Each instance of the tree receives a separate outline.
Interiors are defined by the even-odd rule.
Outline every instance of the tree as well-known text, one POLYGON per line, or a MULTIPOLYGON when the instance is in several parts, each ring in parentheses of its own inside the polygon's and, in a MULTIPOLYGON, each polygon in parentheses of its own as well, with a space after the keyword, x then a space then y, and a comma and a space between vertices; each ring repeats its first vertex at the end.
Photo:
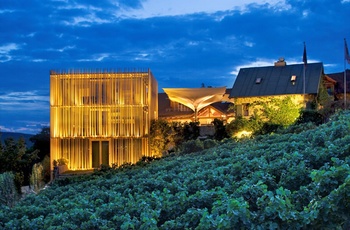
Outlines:
POLYGON ((184 141, 195 140, 200 136, 200 133, 199 122, 192 122, 188 123, 186 122, 183 127, 183 133, 184 141))
POLYGON ((38 151, 28 152, 26 150, 25 140, 21 137, 17 142, 11 137, 4 140, 4 145, 0 145, 0 173, 9 172, 13 172, 15 179, 16 188, 20 194, 21 189, 20 188, 23 183, 27 184, 29 181, 29 177, 31 170, 32 166, 37 159, 37 155, 38 151))
POLYGON ((42 128, 41 132, 31 137, 30 140, 33 144, 32 148, 31 146, 31 151, 37 150, 39 151, 38 156, 39 158, 37 162, 44 160, 45 156, 50 156, 50 129, 49 127, 45 127, 43 128, 42 128))
POLYGON ((16 188, 14 182, 14 176, 12 172, 6 172, 1 174, 0 175, 0 205, 2 204, 11 207, 13 207, 18 199, 18 195, 16 191, 16 188))
POLYGON ((153 120, 151 121, 150 134, 150 146, 152 154, 160 156, 163 152, 167 150, 168 146, 171 129, 167 121, 160 119, 158 120, 153 120))
POLYGON ((35 192, 37 192, 42 188, 43 184, 43 179, 44 181, 43 174, 43 167, 41 163, 37 163, 33 165, 32 172, 30 179, 30 183, 33 187, 35 192))
POLYGON ((219 141, 223 139, 228 137, 228 135, 226 131, 225 126, 223 121, 217 118, 215 118, 213 122, 212 122, 214 126, 215 130, 214 137, 215 140, 219 140, 219 141))

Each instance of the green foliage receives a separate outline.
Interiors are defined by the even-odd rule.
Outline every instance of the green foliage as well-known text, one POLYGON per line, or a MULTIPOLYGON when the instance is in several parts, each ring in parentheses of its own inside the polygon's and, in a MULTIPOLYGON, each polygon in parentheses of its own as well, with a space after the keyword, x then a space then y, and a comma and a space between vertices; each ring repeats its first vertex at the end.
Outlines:
POLYGON ((57 162, 58 166, 68 165, 69 161, 68 159, 64 158, 61 158, 57 159, 57 162))
POLYGON ((200 136, 200 133, 199 122, 191 122, 187 123, 187 122, 183 124, 183 129, 182 133, 184 141, 195 140, 200 136))
POLYGON ((262 127, 253 134, 258 135, 263 135, 272 133, 276 132, 284 127, 282 125, 268 122, 265 123, 263 123, 262 127))
POLYGON ((150 135, 150 145, 151 151, 153 155, 161 156, 163 152, 168 150, 169 146, 167 145, 172 141, 170 140, 171 134, 171 128, 168 122, 164 120, 160 119, 158 120, 152 120, 151 122, 150 135))
POLYGON ((313 129, 303 131, 300 126, 294 131, 264 135, 240 141, 226 139, 213 147, 196 152, 199 148, 204 148, 204 142, 197 141, 187 142, 186 152, 178 152, 161 159, 153 160, 145 156, 138 164, 133 165, 127 164, 88 176, 72 178, 57 181, 37 195, 30 195, 11 208, 3 207, 0 211, 0 229, 158 229, 349 229, 350 202, 350 112, 346 111, 330 118, 331 122, 316 126, 311 123, 304 123, 313 129))
POLYGON ((255 103, 263 108, 261 110, 262 112, 263 120, 271 124, 274 124, 286 127, 294 123, 299 116, 300 110, 300 105, 293 102, 292 98, 290 97, 286 97, 282 99, 272 97, 268 101, 260 102, 255 103))
POLYGON ((311 122, 306 123, 294 124, 288 127, 283 129, 279 129, 278 132, 278 133, 283 134, 292 133, 297 134, 302 132, 311 130, 316 128, 317 127, 315 123, 311 122))
POLYGON ((245 131, 253 133, 256 133, 262 128, 263 124, 263 123, 260 117, 256 114, 247 119, 242 117, 241 116, 232 121, 228 124, 226 126, 226 130, 227 134, 231 137, 234 137, 238 132, 245 131))
POLYGON ((300 115, 296 121, 295 124, 302 124, 311 122, 315 124, 315 125, 319 125, 322 124, 324 119, 321 113, 315 110, 302 110, 300 113, 300 115))
POLYGON ((320 84, 319 89, 319 91, 317 97, 317 101, 319 105, 324 106, 331 101, 333 101, 334 98, 328 94, 327 90, 324 84, 320 84))
POLYGON ((32 185, 35 192, 37 192, 42 188, 44 183, 43 182, 43 167, 41 163, 37 163, 33 165, 32 173, 30 178, 31 184, 32 185))
POLYGON ((151 120, 150 141, 150 145, 151 151, 154 155, 159 156, 166 155, 169 151, 173 151, 184 142, 191 140, 194 140, 198 138, 200 134, 199 124, 198 122, 182 123, 175 122, 169 123, 164 120, 151 120))
POLYGON ((37 151, 27 152, 26 149, 25 140, 21 137, 17 142, 12 138, 6 138, 3 145, 0 145, 0 173, 7 172, 13 172, 15 177, 15 181, 16 187, 18 192, 21 193, 21 187, 24 182, 28 182, 25 184, 28 184, 30 172, 31 172, 31 168, 34 163, 37 159, 37 151))
POLYGON ((343 110, 344 109, 344 105, 342 100, 338 100, 340 101, 329 101, 323 104, 321 108, 319 108, 319 112, 322 116, 323 117, 323 121, 328 121, 331 116, 336 113, 343 110))
POLYGON ((193 140, 187 141, 181 144, 178 148, 178 152, 184 153, 185 154, 189 153, 198 152, 204 149, 204 145, 203 142, 198 139, 197 140, 193 140))
POLYGON ((216 146, 217 144, 218 143, 214 140, 210 139, 207 139, 203 141, 203 148, 206 149, 212 148, 216 146))
POLYGON ((39 159, 38 160, 39 162, 44 160, 45 156, 50 156, 50 127, 43 127, 41 131, 37 134, 31 137, 30 140, 33 144, 30 150, 31 152, 37 150, 39 159))
POLYGON ((215 132, 213 138, 216 140, 220 141, 225 138, 226 138, 230 137, 228 135, 224 124, 223 121, 217 118, 215 118, 213 122, 212 122, 214 126, 215 130, 215 132))
POLYGON ((43 167, 43 180, 45 183, 49 183, 51 179, 51 171, 50 158, 49 156, 45 156, 42 162, 41 163, 43 167))
POLYGON ((15 186, 14 179, 15 179, 14 175, 10 172, 6 172, 1 174, 0 175, 0 205, 5 205, 11 207, 17 202, 18 198, 18 194, 15 186))

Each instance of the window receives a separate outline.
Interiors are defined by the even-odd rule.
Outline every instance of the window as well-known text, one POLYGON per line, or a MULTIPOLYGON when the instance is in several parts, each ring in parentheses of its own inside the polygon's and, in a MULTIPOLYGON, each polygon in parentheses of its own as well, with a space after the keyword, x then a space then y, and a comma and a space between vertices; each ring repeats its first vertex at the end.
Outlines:
POLYGON ((292 75, 290 80, 293 85, 295 84, 296 80, 296 75, 292 75))
POLYGON ((258 84, 260 84, 262 80, 262 78, 256 78, 256 79, 255 83, 258 84))
POLYGON ((249 104, 244 104, 243 107, 243 115, 245 116, 249 116, 249 104))

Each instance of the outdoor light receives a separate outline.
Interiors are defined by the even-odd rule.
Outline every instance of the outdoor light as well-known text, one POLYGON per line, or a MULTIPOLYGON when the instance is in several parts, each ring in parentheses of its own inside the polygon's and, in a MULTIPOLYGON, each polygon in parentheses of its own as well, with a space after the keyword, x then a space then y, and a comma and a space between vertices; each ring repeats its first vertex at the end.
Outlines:
POLYGON ((235 134, 234 136, 238 138, 249 137, 252 135, 252 131, 248 131, 244 130, 242 131, 241 131, 235 134))

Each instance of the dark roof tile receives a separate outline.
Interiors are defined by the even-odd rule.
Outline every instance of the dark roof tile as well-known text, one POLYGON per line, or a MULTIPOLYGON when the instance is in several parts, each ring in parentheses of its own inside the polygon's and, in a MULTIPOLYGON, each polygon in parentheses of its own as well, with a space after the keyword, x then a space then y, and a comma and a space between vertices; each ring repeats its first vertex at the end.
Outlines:
MULTIPOLYGON (((241 68, 231 91, 230 97, 243 97, 266 96, 293 94, 303 94, 303 74, 304 64, 293 64, 295 65, 275 66, 241 68), (291 78, 294 74, 296 76, 296 80, 294 84, 291 82, 291 78), (257 78, 260 78, 260 83, 257 83, 257 78)), ((321 78, 323 74, 323 63, 311 63, 306 66, 305 75, 306 83, 305 90, 306 94, 317 94, 321 78)))

